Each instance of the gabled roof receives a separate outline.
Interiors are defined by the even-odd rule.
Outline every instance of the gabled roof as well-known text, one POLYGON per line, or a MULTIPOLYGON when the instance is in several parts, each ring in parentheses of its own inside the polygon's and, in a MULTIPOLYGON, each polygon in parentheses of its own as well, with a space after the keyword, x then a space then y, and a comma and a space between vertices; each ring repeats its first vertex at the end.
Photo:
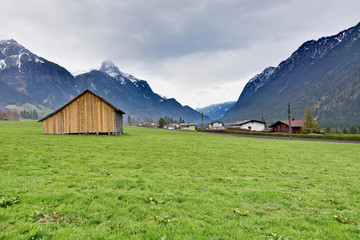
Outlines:
POLYGON ((256 122, 265 124, 265 122, 256 120, 245 120, 243 121, 242 121, 231 124, 231 126, 240 126, 247 123, 252 122, 256 122))
POLYGON ((224 123, 220 121, 215 121, 211 122, 211 124, 218 123, 225 125, 224 124, 224 123))
POLYGON ((107 101, 105 99, 94 93, 88 89, 87 89, 81 93, 70 101, 63 106, 39 120, 37 121, 40 122, 41 122, 46 119, 57 113, 73 102, 77 99, 83 95, 88 92, 94 95, 100 99, 113 108, 116 112, 120 112, 120 113, 124 114, 126 113, 117 108, 113 105, 107 101))
MULTIPOLYGON (((291 126, 294 127, 303 127, 304 125, 304 120, 292 120, 291 122, 291 126)), ((281 120, 276 122, 270 126, 268 127, 270 128, 280 123, 284 124, 288 126, 289 124, 289 120, 281 120)))

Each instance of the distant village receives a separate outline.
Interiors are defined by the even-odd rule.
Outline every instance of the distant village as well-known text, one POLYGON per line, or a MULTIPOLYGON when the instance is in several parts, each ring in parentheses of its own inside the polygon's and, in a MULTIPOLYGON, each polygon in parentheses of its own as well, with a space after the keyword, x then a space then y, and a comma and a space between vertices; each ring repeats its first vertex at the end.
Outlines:
MULTIPOLYGON (((220 132, 223 130, 234 130, 249 131, 264 132, 271 133, 269 132, 284 133, 289 133, 289 120, 280 120, 274 123, 267 127, 266 122, 258 120, 245 120, 237 122, 232 124, 226 125, 222 122, 218 121, 214 121, 205 125, 197 125, 194 123, 188 123, 184 122, 180 123, 179 121, 169 122, 167 124, 164 117, 165 124, 158 124, 163 121, 160 118, 159 122, 148 121, 144 121, 138 122, 134 121, 128 125, 143 127, 156 128, 162 128, 170 130, 180 130, 193 131, 220 132)), ((301 134, 301 128, 304 127, 304 120, 298 120, 292 119, 291 122, 292 133, 297 134, 301 134)))

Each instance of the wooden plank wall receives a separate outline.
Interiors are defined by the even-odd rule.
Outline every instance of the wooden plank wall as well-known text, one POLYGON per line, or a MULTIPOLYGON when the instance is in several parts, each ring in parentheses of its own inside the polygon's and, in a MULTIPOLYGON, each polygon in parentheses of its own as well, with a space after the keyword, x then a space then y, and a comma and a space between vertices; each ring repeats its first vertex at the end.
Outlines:
POLYGON ((101 99, 94 95, 88 92, 85 93, 85 94, 79 97, 60 111, 48 118, 42 121, 42 129, 44 134, 54 134, 95 133, 116 133, 116 123, 115 110, 101 99))
POLYGON ((121 112, 116 112, 116 128, 117 132, 122 133, 123 133, 123 114, 119 113, 121 112))

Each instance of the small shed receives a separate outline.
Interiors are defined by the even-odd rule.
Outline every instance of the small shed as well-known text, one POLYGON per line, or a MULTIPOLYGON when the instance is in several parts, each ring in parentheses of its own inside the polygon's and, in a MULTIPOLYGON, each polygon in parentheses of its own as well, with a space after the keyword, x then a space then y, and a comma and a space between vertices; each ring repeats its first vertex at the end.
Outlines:
POLYGON ((182 130, 185 130, 196 131, 196 124, 194 123, 181 123, 180 125, 182 130))
POLYGON ((244 129, 254 131, 261 131, 265 129, 265 125, 266 123, 262 121, 254 120, 246 120, 242 121, 231 124, 232 127, 244 129))
MULTIPOLYGON (((270 126, 269 127, 270 131, 273 132, 285 133, 289 133, 289 120, 282 120, 276 122, 270 126)), ((291 124, 292 132, 296 134, 301 133, 301 127, 305 126, 304 125, 304 120, 291 120, 291 124)))
POLYGON ((108 134, 117 135, 123 133, 123 114, 126 114, 114 106, 101 97, 89 90, 85 90, 71 101, 45 117, 39 120, 42 124, 42 130, 43 134, 108 134))

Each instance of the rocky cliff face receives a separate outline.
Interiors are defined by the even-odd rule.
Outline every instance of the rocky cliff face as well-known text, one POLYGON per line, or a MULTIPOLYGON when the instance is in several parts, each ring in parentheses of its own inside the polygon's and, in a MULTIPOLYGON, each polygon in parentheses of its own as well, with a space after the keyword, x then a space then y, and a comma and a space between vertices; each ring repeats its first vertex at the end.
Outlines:
MULTIPOLYGON (((333 36, 320 38, 318 41, 313 40, 306 42, 302 45, 287 59, 279 64, 276 69, 271 68, 271 73, 266 79, 265 83, 260 87, 253 86, 252 82, 256 82, 257 76, 255 77, 255 81, 249 82, 245 87, 236 105, 226 114, 222 120, 226 122, 232 122, 244 119, 260 119, 263 114, 267 121, 275 121, 281 119, 286 119, 287 103, 291 104, 294 117, 299 118, 303 117, 306 106, 310 106, 316 119, 323 126, 333 123, 339 125, 348 125, 359 124, 360 114, 360 71, 360 24, 333 36)), ((259 75, 267 75, 263 73, 259 75)))

